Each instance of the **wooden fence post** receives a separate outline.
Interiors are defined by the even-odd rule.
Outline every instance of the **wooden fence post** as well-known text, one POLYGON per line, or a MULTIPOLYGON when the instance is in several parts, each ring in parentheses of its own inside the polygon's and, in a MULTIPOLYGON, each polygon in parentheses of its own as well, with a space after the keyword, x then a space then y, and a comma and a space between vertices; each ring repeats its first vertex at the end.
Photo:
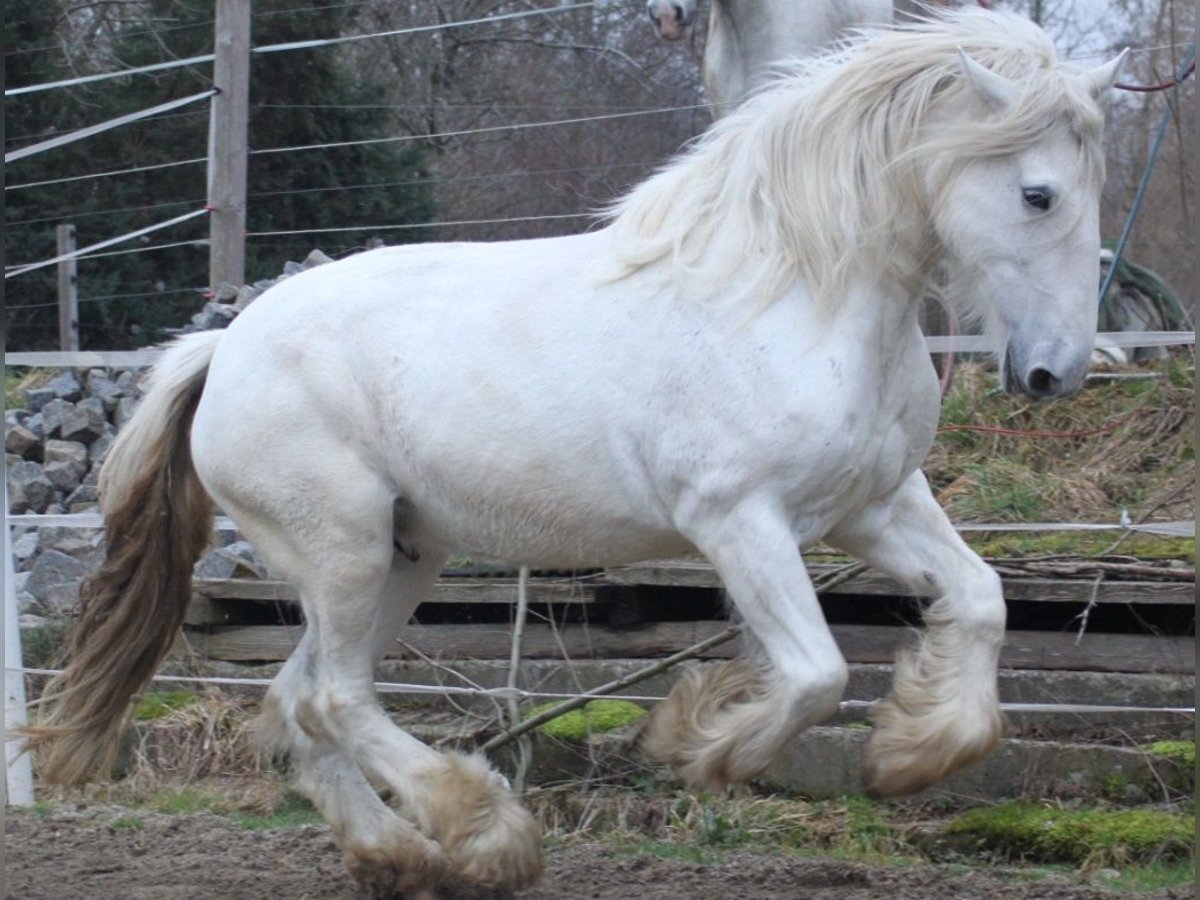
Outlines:
POLYGON ((219 293, 226 284, 236 288, 245 283, 245 252, 250 40, 250 0, 217 0, 215 21, 213 84, 220 92, 211 101, 209 152, 210 260, 210 289, 219 293))
MULTIPOLYGON (((57 278, 59 347, 60 351, 76 351, 80 350, 79 332, 77 260, 73 258, 61 260, 57 263, 57 278)), ((71 223, 56 226, 56 243, 58 256, 74 252, 76 248, 76 227, 71 223)))

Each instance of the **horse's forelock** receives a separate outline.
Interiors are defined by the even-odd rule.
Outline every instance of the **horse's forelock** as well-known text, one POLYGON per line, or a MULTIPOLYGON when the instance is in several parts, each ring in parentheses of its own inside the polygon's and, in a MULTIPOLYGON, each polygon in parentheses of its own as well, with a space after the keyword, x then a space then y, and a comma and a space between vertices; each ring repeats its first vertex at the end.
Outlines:
POLYGON ((771 301, 799 277, 820 302, 836 302, 852 278, 864 275, 905 281, 927 274, 930 245, 904 245, 896 223, 925 207, 915 173, 923 165, 953 165, 982 156, 1008 155, 1038 142, 1050 128, 1065 124, 1076 134, 1087 171, 1102 178, 1102 113, 1077 72, 1059 62, 1051 41, 1037 26, 1013 14, 964 9, 913 25, 861 34, 854 42, 817 57, 788 64, 786 73, 716 124, 684 155, 609 209, 619 256, 629 271, 660 261, 669 261, 671 277, 692 294, 771 301), (928 129, 931 111, 965 109, 973 90, 960 73, 959 50, 1021 86, 1021 100, 1002 116, 956 118, 953 129, 928 129))

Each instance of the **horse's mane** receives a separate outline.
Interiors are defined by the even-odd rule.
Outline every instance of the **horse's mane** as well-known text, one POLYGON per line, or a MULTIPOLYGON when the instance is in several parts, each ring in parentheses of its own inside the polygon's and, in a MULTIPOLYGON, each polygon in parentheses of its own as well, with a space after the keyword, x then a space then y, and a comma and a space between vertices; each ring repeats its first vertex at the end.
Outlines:
POLYGON ((908 293, 922 289, 939 249, 929 229, 899 226, 925 222, 940 198, 928 195, 922 184, 943 184, 955 168, 974 158, 1009 154, 1033 143, 1064 123, 1077 135, 1086 170, 1098 180, 1103 178, 1102 111, 1076 68, 1059 62, 1053 45, 1041 29, 1015 14, 967 8, 890 29, 865 31, 831 53, 789 64, 787 72, 697 139, 686 153, 617 202, 607 212, 621 273, 627 274, 661 261, 673 283, 697 297, 739 297, 766 305, 800 278, 821 303, 835 303, 856 276, 891 278, 908 293), (987 67, 1021 84, 1021 99, 1002 115, 983 117, 959 114, 947 128, 927 127, 938 110, 969 110, 972 89, 961 73, 959 49, 987 67))

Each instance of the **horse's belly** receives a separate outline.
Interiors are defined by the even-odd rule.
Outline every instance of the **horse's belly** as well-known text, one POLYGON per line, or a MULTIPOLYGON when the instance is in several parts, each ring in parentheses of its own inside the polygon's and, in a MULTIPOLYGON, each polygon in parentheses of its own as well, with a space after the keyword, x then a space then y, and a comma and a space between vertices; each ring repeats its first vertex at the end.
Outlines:
POLYGON ((577 497, 532 493, 522 496, 466 496, 459 490, 446 490, 417 503, 420 526, 435 542, 457 553, 541 567, 572 568, 618 564, 679 555, 693 548, 668 524, 649 515, 640 516, 609 501, 603 504, 590 503, 577 497))

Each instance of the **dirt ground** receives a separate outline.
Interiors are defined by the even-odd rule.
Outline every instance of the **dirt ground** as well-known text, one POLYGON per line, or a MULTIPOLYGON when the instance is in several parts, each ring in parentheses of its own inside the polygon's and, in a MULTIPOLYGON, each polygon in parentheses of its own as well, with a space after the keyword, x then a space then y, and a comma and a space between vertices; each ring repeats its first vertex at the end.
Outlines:
MULTIPOLYGON (((152 900, 256 900, 275 897, 296 900, 357 900, 364 897, 348 879, 327 828, 314 825, 252 832, 213 814, 175 815, 136 813, 109 806, 47 812, 7 811, 5 818, 5 896, 11 900, 152 900)), ((497 900, 501 896, 521 900, 629 900, 796 900, 948 900, 962 898, 994 900, 1098 900, 1120 896, 1066 874, 1051 874, 1034 881, 1017 869, 968 869, 963 866, 872 866, 831 859, 770 856, 736 852, 708 864, 638 855, 594 844, 549 849, 546 875, 537 887, 515 895, 473 890, 447 891, 440 900, 497 900)), ((1194 884, 1137 896, 1176 900, 1194 897, 1194 884)))

